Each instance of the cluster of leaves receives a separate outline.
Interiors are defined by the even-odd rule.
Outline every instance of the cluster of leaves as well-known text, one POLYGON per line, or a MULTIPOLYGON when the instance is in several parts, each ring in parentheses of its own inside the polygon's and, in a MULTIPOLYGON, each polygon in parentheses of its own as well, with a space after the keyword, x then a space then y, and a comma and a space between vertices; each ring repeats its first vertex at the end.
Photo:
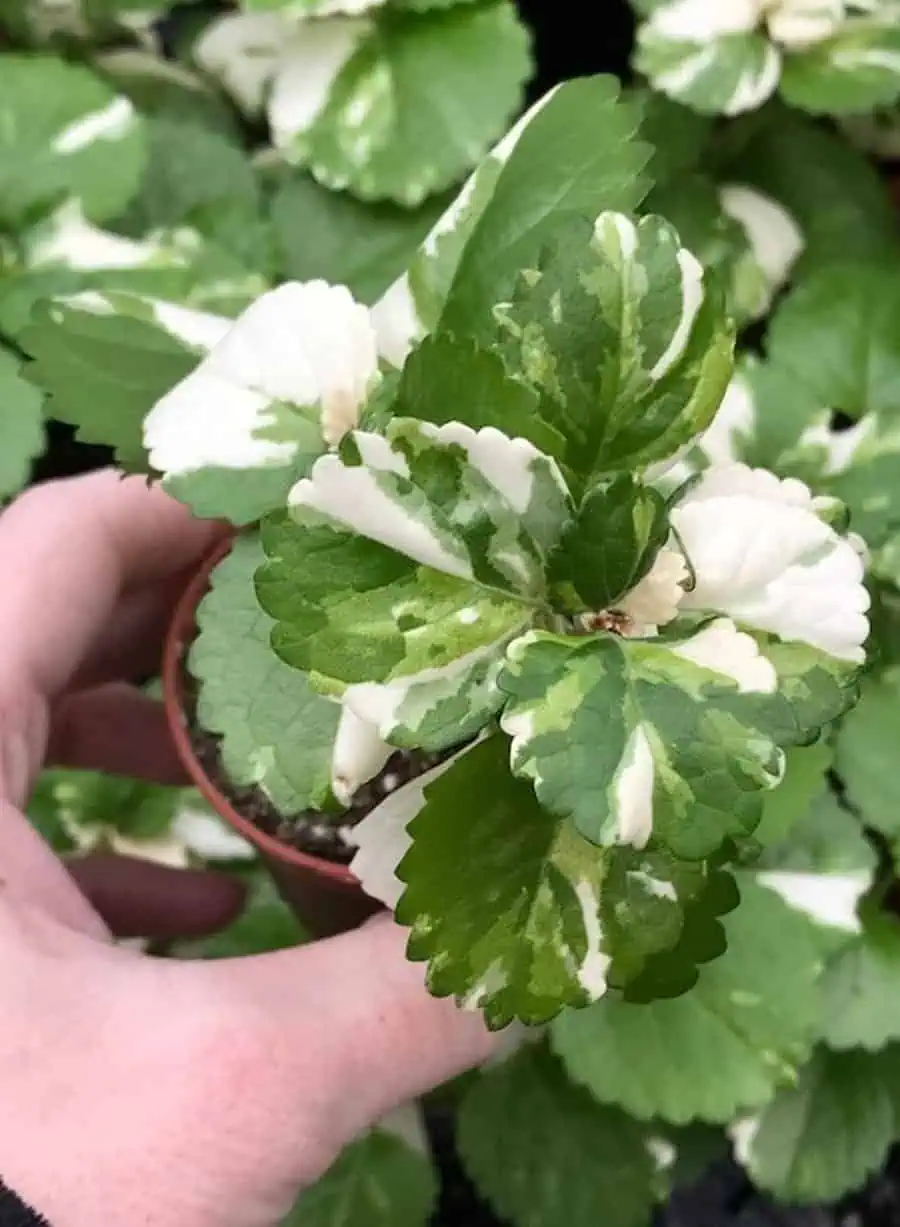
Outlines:
MULTIPOLYGON (((257 275, 347 282, 381 324, 381 380, 356 434, 314 471, 324 446, 307 410, 263 389, 263 425, 281 449, 279 463, 225 469, 213 455, 179 473, 160 463, 168 487, 196 510, 251 526, 215 575, 192 658, 204 726, 218 734, 233 781, 260 786, 286 815, 338 810, 333 763, 341 700, 351 691, 388 743, 444 751, 491 732, 393 807, 389 864, 360 866, 383 879, 435 989, 481 1007, 497 1027, 515 1018, 550 1027, 465 1088, 458 1133, 467 1170, 504 1217, 525 1227, 596 1222, 643 1227, 655 1202, 710 1154, 730 1146, 758 1184, 787 1202, 828 1201, 864 1181, 900 1134, 900 942, 891 887, 900 844, 900 796, 892 766, 900 687, 900 371, 898 227, 885 183, 840 129, 802 112, 860 110, 896 97, 896 14, 890 4, 821 4, 818 16, 840 25, 801 51, 774 31, 732 29, 704 50, 659 47, 653 19, 669 2, 640 5, 648 21, 638 62, 655 84, 691 105, 642 94, 644 146, 634 139, 635 115, 602 80, 560 89, 510 145, 489 156, 397 282, 407 254, 448 202, 439 195, 413 212, 400 210, 447 185, 464 166, 429 162, 404 105, 390 114, 385 156, 368 127, 350 122, 389 68, 408 101, 408 31, 447 19, 462 47, 477 6, 387 4, 371 13, 319 13, 315 35, 342 48, 312 121, 301 130, 280 108, 303 47, 267 64, 248 106, 231 51, 243 17, 263 17, 262 32, 297 21, 298 5, 198 22, 186 44, 249 112, 266 116, 286 165, 251 164, 231 134, 207 118, 222 104, 207 83, 184 145, 184 181, 201 194, 181 216, 169 216, 172 120, 145 107, 141 123, 160 140, 158 167, 126 205, 86 216, 132 235, 185 222, 257 275), (559 636, 588 612, 613 608, 650 572, 675 520, 682 483, 733 460, 800 481, 866 538, 875 641, 858 706, 844 718, 854 671, 758 637, 782 684, 772 702, 694 676, 676 652, 703 625, 679 620, 656 644, 559 636), (612 782, 627 772, 636 730, 653 749, 663 798, 648 847, 616 843, 627 817, 612 782), (403 552, 330 503, 328 473, 354 499, 374 472, 377 487, 430 542, 427 555, 403 552), (494 431, 530 443, 529 497, 501 499, 472 440, 494 431), (678 240, 661 213, 707 268, 702 305, 662 392, 650 377, 686 311, 678 240), (210 140, 234 154, 254 185, 252 209, 227 190, 205 197, 192 169, 210 140), (783 97, 722 128, 697 112, 757 107, 775 56, 783 97), (717 281, 742 332, 737 374, 711 423, 731 367, 717 281), (647 471, 706 428, 668 477, 672 499, 647 471), (787 749, 784 782, 767 792, 777 752, 787 749), (400 298, 406 330, 398 337, 390 309, 400 298)), ((166 290, 128 279, 51 284, 51 292, 96 291, 37 310, 11 340, 35 359, 24 381, 12 356, 0 374, 20 398, 49 393, 51 411, 115 449, 127 467, 151 469, 142 423, 224 333, 196 308, 230 314, 201 289, 166 290)), ((360 1174, 396 1144, 368 1139, 342 1161, 300 1214, 371 1218, 388 1201, 360 1174)), ((406 1154, 395 1169, 411 1200, 390 1221, 425 1221, 430 1176, 408 1174, 406 1154)), ((496 97, 471 134, 473 155, 502 125, 496 97)), ((498 24, 503 6, 478 5, 498 24)), ((681 2, 682 15, 715 7, 681 2)))
MULTIPOLYGON (((165 363, 184 347, 194 359, 207 348, 217 318, 232 318, 269 285, 292 276, 348 284, 363 301, 372 301, 389 285, 447 203, 447 194, 502 131, 518 108, 531 68, 529 39, 509 0, 466 0, 457 6, 390 0, 378 8, 361 3, 247 4, 242 12, 106 0, 11 0, 0 18, 0 501, 21 490, 43 445, 45 415, 76 425, 80 440, 106 442, 61 396, 46 406, 21 367, 28 350, 24 335, 48 299, 99 294, 93 309, 103 312, 106 292, 134 295, 201 314, 198 319, 166 311, 160 377, 146 361, 134 373, 134 388, 160 393, 173 383, 165 363), (291 123, 291 140, 273 147, 245 98, 248 73, 262 103, 280 98, 280 133, 291 123), (312 98, 304 85, 315 77, 321 96, 312 98), (328 61, 327 80, 314 66, 328 61), (272 85, 277 66, 284 88, 272 85)), ((125 362, 154 342, 138 321, 112 328, 125 362)), ((85 376, 104 387, 111 381, 89 361, 85 376)))
POLYGON ((817 114, 861 113, 896 101, 900 93, 900 8, 895 0, 723 0, 712 5, 705 0, 631 0, 640 18, 636 64, 657 90, 706 113, 733 116, 759 107, 777 90, 793 106, 817 114))

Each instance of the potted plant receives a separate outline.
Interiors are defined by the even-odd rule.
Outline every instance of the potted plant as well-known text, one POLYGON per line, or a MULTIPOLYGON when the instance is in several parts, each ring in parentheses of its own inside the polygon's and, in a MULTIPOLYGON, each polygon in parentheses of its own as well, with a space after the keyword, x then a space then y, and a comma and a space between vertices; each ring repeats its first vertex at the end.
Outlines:
MULTIPOLYGON (((892 4, 730 6, 683 3, 640 4, 636 63, 645 80, 626 103, 606 80, 573 81, 545 98, 479 167, 455 202, 436 194, 409 217, 402 244, 382 211, 284 164, 333 154, 328 143, 289 141, 255 160, 280 252, 256 290, 228 306, 145 282, 66 284, 17 331, 25 387, 43 389, 53 413, 233 531, 186 595, 169 640, 167 668, 175 732, 207 793, 273 858, 284 889, 311 905, 311 881, 336 885, 352 907, 393 906, 436 992, 453 995, 527 1043, 459 1088, 456 1136, 465 1172, 505 1221, 529 1227, 646 1227, 655 1202, 731 1151, 716 1227, 768 1194, 782 1204, 834 1202, 865 1183, 899 1136, 896 886, 899 797, 894 780, 900 653, 898 228, 865 113, 898 96, 892 4)), ((257 230, 234 201, 220 198, 190 218, 237 253, 257 230)), ((299 1217, 323 1214, 382 1143, 342 1162, 299 1217)), ((214 99, 212 64, 197 75, 206 18, 174 50, 214 99)), ((320 932, 346 924, 330 890, 316 902, 320 932)), ((866 1219, 878 1191, 834 1212, 866 1219)), ((377 1211, 350 1198, 363 1222, 377 1211)))

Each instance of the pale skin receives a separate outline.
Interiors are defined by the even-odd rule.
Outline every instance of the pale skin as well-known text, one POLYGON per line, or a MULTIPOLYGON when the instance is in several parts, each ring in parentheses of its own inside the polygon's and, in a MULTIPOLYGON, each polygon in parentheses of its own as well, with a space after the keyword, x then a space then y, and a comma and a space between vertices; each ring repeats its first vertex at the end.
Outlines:
POLYGON ((349 1140, 393 1107, 487 1059, 493 1045, 479 1018, 428 996, 420 969, 403 959, 404 934, 384 917, 342 937, 271 955, 206 963, 153 958, 114 944, 111 935, 201 933, 227 920, 240 903, 238 888, 227 879, 106 858, 66 866, 55 857, 21 814, 36 774, 46 760, 182 783, 159 707, 127 684, 158 661, 160 638, 179 588, 221 533, 139 479, 102 473, 34 489, 0 515, 0 936, 0 1175, 55 1226, 274 1227, 302 1189, 321 1174, 349 1140))

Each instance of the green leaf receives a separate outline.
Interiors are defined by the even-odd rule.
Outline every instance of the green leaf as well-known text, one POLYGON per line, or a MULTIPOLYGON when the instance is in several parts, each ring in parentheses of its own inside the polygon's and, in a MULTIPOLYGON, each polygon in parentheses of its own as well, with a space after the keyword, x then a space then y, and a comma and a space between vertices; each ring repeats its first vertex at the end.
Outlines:
POLYGON ((80 839, 89 843, 101 840, 106 832, 114 832, 139 842, 153 840, 168 833, 182 794, 180 789, 104 773, 79 770, 45 771, 33 812, 40 828, 61 832, 76 845, 80 839))
POLYGON ((463 1099, 458 1124, 458 1145, 466 1169, 482 1196, 486 1196, 502 1218, 521 1227, 598 1227, 646 1227, 657 1189, 657 1172, 646 1129, 617 1109, 603 1106, 568 1081, 563 1070, 544 1048, 529 1048, 481 1075, 463 1099))
POLYGON ((18 492, 27 484, 33 460, 43 451, 45 443, 41 395, 37 388, 23 377, 18 360, 8 351, 0 347, 0 502, 18 492))
MULTIPOLYGON (((858 819, 845 808, 833 791, 827 789, 818 794, 803 814, 794 822, 781 843, 765 846, 753 868, 767 873, 769 884, 776 874, 812 875, 825 877, 825 896, 836 896, 842 880, 850 879, 856 883, 855 894, 857 899, 864 894, 873 881, 878 858, 858 819)), ((793 750, 789 756, 789 771, 792 756, 798 752, 793 750)))
MULTIPOLYGON (((195 121, 226 136, 237 137, 239 131, 235 116, 227 101, 197 74, 176 61, 163 59, 151 52, 131 47, 102 52, 94 58, 94 67, 119 92, 128 97, 143 116, 175 118, 182 123, 195 121)), ((150 124, 150 146, 152 159, 154 126, 150 124)))
POLYGON ((798 220, 806 245, 796 270, 798 281, 828 260, 861 257, 897 248, 896 216, 885 184, 874 165, 838 134, 776 101, 758 114, 738 122, 725 132, 716 160, 720 179, 751 185, 778 200, 798 220))
POLYGON ((610 609, 648 573, 669 536, 670 528, 665 500, 655 489, 641 484, 627 474, 589 490, 551 562, 551 576, 554 592, 554 605, 570 614, 610 609))
POLYGON ((57 303, 36 308, 34 322, 23 333, 19 342, 32 359, 27 376, 49 396, 48 414, 77 427, 77 438, 82 442, 103 444, 115 449, 117 461, 126 468, 146 471, 147 462, 142 435, 143 420, 159 398, 197 366, 200 355, 156 321, 151 307, 126 297, 116 298, 112 306, 140 312, 111 314, 93 304, 57 303))
POLYGON ((411 353, 404 366, 392 412, 397 416, 406 416, 440 425, 456 421, 478 430, 492 425, 508 436, 526 438, 548 455, 561 458, 565 450, 565 440, 554 428, 537 416, 537 396, 533 390, 508 375, 498 354, 479 346, 468 338, 439 332, 428 337, 411 353))
POLYGON ((654 150, 648 170, 649 176, 656 186, 676 181, 699 167, 713 134, 713 120, 642 86, 631 91, 631 95, 641 112, 640 134, 654 150))
POLYGON ((127 210, 117 221, 117 229, 136 238, 152 231, 188 225, 230 254, 243 268, 267 274, 272 270, 271 239, 264 213, 261 189, 248 156, 236 143, 206 125, 181 116, 157 116, 147 120, 148 164, 138 191, 127 210))
POLYGON ((782 1090, 760 1115, 735 1127, 736 1151, 755 1183, 784 1201, 794 1203, 830 1202, 863 1184, 881 1165, 897 1131, 891 1093, 882 1058, 863 1053, 832 1053, 822 1048, 800 1075, 797 1086, 782 1090))
POLYGON ((900 307, 900 260, 890 263, 858 262, 830 265, 805 278, 783 303, 771 321, 768 337, 769 357, 824 405, 857 419, 870 412, 894 416, 900 399, 900 343, 895 324, 900 307))
POLYGON ((439 231, 410 268, 409 282, 417 313, 425 328, 432 329, 439 319, 447 330, 472 337, 475 326, 487 327, 490 309, 511 294, 522 269, 532 261, 550 233, 567 217, 595 217, 603 211, 636 209, 648 187, 642 173, 651 152, 647 146, 634 139, 638 121, 637 110, 619 99, 619 87, 614 78, 599 76, 568 81, 542 99, 479 168, 450 217, 441 220, 439 231))
POLYGON ((867 18, 850 19, 830 38, 817 43, 798 54, 786 57, 782 80, 782 92, 788 104, 814 112, 833 114, 866 112, 877 106, 894 102, 900 95, 900 30, 897 26, 897 15, 895 11, 867 18))
POLYGON ((843 782, 849 802, 858 812, 864 823, 892 838, 900 836, 900 778, 894 768, 894 757, 897 751, 896 723, 900 705, 900 669, 894 668, 865 684, 857 707, 843 719, 837 742, 836 769, 843 782))
POLYGON ((95 221, 109 218, 122 209, 136 188, 144 165, 143 127, 130 102, 83 67, 50 57, 4 54, 0 96, 0 222, 14 228, 69 197, 79 198, 86 216, 95 221))
POLYGON ((513 737, 512 764, 515 774, 532 780, 540 803, 554 813, 571 817, 581 834, 599 845, 626 842, 642 848, 651 837, 680 857, 697 860, 717 850, 726 838, 750 834, 760 819, 761 791, 771 787, 781 774, 781 755, 764 725, 760 725, 753 695, 741 695, 736 680, 702 663, 706 631, 669 641, 627 640, 610 635, 581 640, 533 631, 512 645, 498 683, 511 696, 502 718, 503 728, 513 737))
POLYGON ((780 73, 780 58, 776 49, 762 33, 752 32, 712 36, 707 42, 675 41, 657 28, 652 19, 639 27, 635 67, 648 78, 656 90, 705 114, 735 115, 758 107, 768 99, 777 87, 780 73))
POLYGON ((808 1057, 819 1022, 819 1000, 815 989, 821 970, 822 946, 813 927, 771 892, 747 881, 741 885, 742 904, 724 920, 728 942, 727 952, 701 969, 697 985, 689 993, 670 1000, 636 1004, 607 999, 584 1011, 564 1013, 553 1025, 552 1042, 572 1077, 587 1087, 600 1102, 616 1104, 640 1119, 659 1117, 679 1125, 695 1119, 723 1123, 768 1101, 779 1083, 792 1079, 808 1057))
MULTIPOLYGON (((522 89, 531 71, 528 36, 511 3, 463 4, 425 13, 407 13, 390 8, 373 15, 354 37, 345 39, 344 59, 335 65, 317 107, 298 95, 303 108, 295 113, 289 90, 280 91, 277 78, 269 111, 276 145, 295 163, 309 167, 317 179, 330 188, 348 190, 366 200, 391 199, 411 208, 459 180, 499 136, 520 103, 522 89)), ((299 30, 293 34, 294 59, 289 50, 284 73, 302 71, 314 52, 299 30)), ((310 38, 320 38, 310 26, 310 38)))
POLYGON ((426 1227, 437 1200, 437 1179, 430 1156, 387 1129, 378 1127, 347 1147, 324 1176, 302 1194, 295 1208, 280 1227, 426 1227))
POLYGON ((658 854, 640 855, 629 850, 601 851, 580 837, 569 823, 555 819, 539 807, 531 789, 509 776, 508 747, 503 738, 490 738, 463 754, 424 788, 425 805, 407 826, 412 842, 396 873, 408 885, 395 911, 399 922, 411 928, 408 957, 429 962, 428 983, 435 996, 454 996, 469 1007, 481 1009, 489 1026, 497 1030, 516 1018, 530 1025, 546 1022, 567 1005, 583 1006, 605 993, 609 979, 625 979, 638 973, 648 957, 677 943, 685 904, 704 888, 707 874, 703 865, 685 866, 658 854), (478 813, 478 822, 460 821, 460 815, 478 813))
POLYGON ((539 414, 567 438, 566 467, 586 480, 625 469, 640 468, 672 454, 711 422, 732 376, 733 336, 719 297, 705 284, 702 268, 666 222, 646 216, 636 224, 622 214, 602 214, 593 228, 570 228, 522 273, 510 299, 496 310, 498 343, 508 368, 540 392, 539 414))
POLYGON ((271 647, 272 620, 260 607, 255 594, 254 574, 265 558, 257 536, 238 537, 228 555, 212 573, 210 590, 199 606, 197 616, 199 632, 190 651, 188 668, 198 683, 197 717, 202 728, 219 736, 223 767, 231 781, 239 787, 258 786, 282 816, 289 817, 308 809, 322 809, 330 798, 332 753, 341 707, 312 691, 306 674, 282 662, 271 647))
POLYGON ((900 1038, 900 924, 891 916, 875 914, 866 918, 864 930, 837 954, 827 967, 822 981, 823 1003, 823 1042, 831 1048, 841 1050, 860 1048, 875 1051, 900 1038))
POLYGON ((776 845, 786 838, 793 827, 808 815, 814 802, 820 799, 829 787, 828 775, 834 756, 832 748, 825 740, 808 747, 796 747, 789 750, 786 756, 785 773, 780 783, 766 795, 763 802, 762 817, 754 835, 755 840, 764 847, 776 845))
POLYGON ((270 212, 278 265, 283 277, 303 281, 321 278, 331 283, 347 285, 358 301, 373 303, 406 268, 415 251, 448 204, 446 193, 433 198, 414 211, 389 203, 364 203, 345 193, 339 193, 322 186, 310 174, 295 172, 281 183, 271 201, 270 212))

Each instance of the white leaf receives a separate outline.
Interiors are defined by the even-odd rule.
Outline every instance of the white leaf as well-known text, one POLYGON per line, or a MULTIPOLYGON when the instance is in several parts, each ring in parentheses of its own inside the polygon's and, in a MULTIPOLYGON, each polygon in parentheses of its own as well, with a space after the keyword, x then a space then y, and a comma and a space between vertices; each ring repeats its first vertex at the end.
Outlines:
POLYGON ((392 910, 396 909, 405 887, 396 874, 397 868, 413 843, 407 827, 423 808, 425 803, 424 791, 430 783, 441 776, 471 746, 458 754, 396 790, 377 806, 370 814, 354 827, 350 837, 358 849, 350 867, 365 892, 392 910))
POLYGON ((820 924, 848 932, 861 932, 861 926, 857 913, 858 904, 871 885, 871 874, 867 871, 840 874, 834 873, 826 874, 769 871, 755 875, 760 884, 776 893, 791 907, 806 914, 820 924))
POLYGON ((327 103, 331 89, 342 68, 351 58, 359 45, 372 31, 371 22, 365 19, 333 19, 301 22, 292 32, 287 32, 288 41, 277 67, 268 106, 268 114, 274 146, 288 152, 293 139, 309 131, 327 103))
POLYGON ((710 468, 672 513, 672 521, 696 576, 696 587, 683 598, 682 609, 723 612, 740 623, 779 635, 785 641, 805 642, 843 660, 861 663, 864 659, 863 645, 868 635, 868 596, 863 581, 863 565, 856 551, 817 516, 809 489, 796 479, 780 481, 773 474, 741 465, 710 468))
POLYGON ((281 13, 231 13, 211 23, 194 45, 193 56, 200 68, 219 80, 245 113, 252 116, 261 113, 266 92, 290 36, 291 27, 281 13))
POLYGON ((738 184, 727 184, 720 189, 720 198, 723 210, 743 227, 756 262, 766 278, 772 297, 788 280, 792 270, 804 247, 803 235, 791 214, 773 199, 751 188, 738 184))
POLYGON ((322 435, 326 443, 335 444, 356 423, 361 407, 379 376, 375 336, 366 308, 354 300, 347 289, 316 281, 307 283, 288 283, 264 295, 248 308, 199 367, 156 404, 144 423, 144 437, 153 467, 167 475, 185 474, 209 467, 247 469, 290 462, 295 449, 294 441, 263 437, 275 406, 285 404, 301 408, 319 408, 322 435))
POLYGON ((354 795, 361 786, 378 775, 394 751, 380 736, 376 727, 345 704, 342 710, 334 745, 332 764, 332 791, 339 802, 346 807, 350 805, 354 795))

